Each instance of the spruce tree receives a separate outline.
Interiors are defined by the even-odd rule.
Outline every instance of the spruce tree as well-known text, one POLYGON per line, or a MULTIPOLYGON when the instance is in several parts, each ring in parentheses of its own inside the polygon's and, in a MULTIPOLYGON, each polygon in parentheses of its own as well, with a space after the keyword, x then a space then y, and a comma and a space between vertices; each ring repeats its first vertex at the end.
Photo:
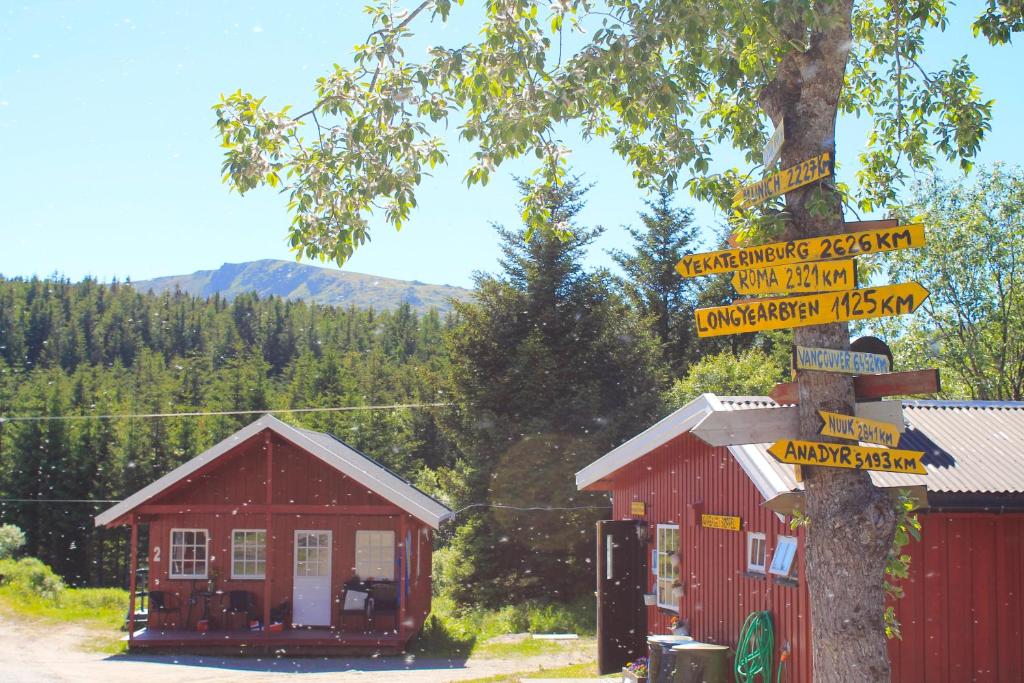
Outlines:
POLYGON ((623 270, 626 276, 620 284, 630 304, 649 320, 661 344, 663 357, 675 377, 681 377, 696 355, 694 345, 696 337, 692 322, 695 296, 695 286, 692 280, 682 280, 674 269, 681 257, 694 252, 697 231, 693 223, 692 211, 673 206, 671 191, 666 187, 661 187, 656 199, 645 202, 650 212, 639 214, 643 228, 624 226, 634 240, 633 251, 612 250, 610 254, 623 270))
POLYGON ((457 566, 447 568, 457 598, 496 604, 524 598, 568 599, 587 593, 592 585, 593 522, 607 514, 606 496, 576 492, 572 474, 640 429, 659 413, 660 360, 657 344, 644 323, 612 289, 608 272, 587 272, 581 264, 585 250, 600 230, 573 225, 585 192, 575 180, 550 191, 546 199, 553 221, 572 235, 565 240, 540 230, 525 241, 526 231, 498 228, 503 255, 501 275, 478 275, 476 301, 456 306, 463 322, 447 336, 454 385, 461 415, 452 432, 465 459, 440 479, 459 507, 473 505, 458 518, 453 544, 457 566))

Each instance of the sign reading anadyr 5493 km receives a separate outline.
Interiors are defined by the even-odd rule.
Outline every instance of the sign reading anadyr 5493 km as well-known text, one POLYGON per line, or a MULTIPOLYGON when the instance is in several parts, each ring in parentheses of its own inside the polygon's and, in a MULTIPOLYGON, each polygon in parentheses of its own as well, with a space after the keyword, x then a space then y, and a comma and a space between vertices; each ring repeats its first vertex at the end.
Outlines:
POLYGON ((698 336, 707 337, 775 329, 780 329, 907 314, 914 312, 928 296, 928 292, 919 284, 915 282, 856 290, 747 301, 729 305, 695 310, 698 336))
POLYGON ((677 273, 686 278, 768 266, 774 266, 851 257, 860 254, 878 253, 907 248, 924 246, 925 242, 924 226, 920 224, 911 224, 897 227, 781 242, 737 249, 730 249, 684 256, 676 265, 677 273))
POLYGON ((797 465, 810 465, 925 475, 927 471, 921 463, 923 452, 859 446, 855 445, 794 440, 779 440, 769 447, 768 452, 781 462, 797 465))
POLYGON ((757 205, 773 197, 779 196, 798 188, 831 175, 832 171, 830 154, 826 152, 817 156, 764 178, 757 182, 740 188, 735 194, 733 200, 733 207, 743 208, 757 205))

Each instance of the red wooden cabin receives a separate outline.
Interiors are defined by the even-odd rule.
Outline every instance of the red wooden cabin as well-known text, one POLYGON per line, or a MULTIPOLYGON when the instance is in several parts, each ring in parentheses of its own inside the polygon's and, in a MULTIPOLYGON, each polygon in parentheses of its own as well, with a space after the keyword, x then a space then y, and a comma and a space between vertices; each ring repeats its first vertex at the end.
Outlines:
POLYGON ((97 526, 131 526, 131 614, 136 614, 136 570, 140 563, 148 567, 147 608, 145 629, 129 629, 129 647, 217 647, 302 650, 401 650, 420 629, 431 607, 432 534, 452 511, 377 462, 330 435, 294 427, 267 414, 96 517, 97 526), (140 528, 149 542, 139 549, 140 528))
MULTIPOLYGON (((767 453, 765 444, 712 447, 689 432, 708 415, 720 411, 779 409, 770 399, 759 397, 718 397, 706 393, 576 474, 579 489, 610 492, 613 504, 612 519, 598 527, 599 648, 606 671, 647 650, 643 637, 631 639, 627 634, 666 634, 672 616, 688 622, 690 634, 699 641, 736 646, 744 619, 753 611, 768 610, 774 623, 776 668, 785 646, 791 649, 782 681, 812 682, 809 603, 803 565, 804 533, 790 528, 791 513, 800 506, 802 491, 791 466, 781 464, 767 453), (739 520, 705 518, 708 514, 739 520)), ((899 447, 924 452, 928 476, 871 473, 876 484, 892 491, 909 488, 919 499, 927 486, 927 506, 920 510, 922 540, 904 547, 912 559, 903 599, 895 603, 903 639, 889 641, 894 680, 902 683, 1015 682, 1024 678, 1024 403, 988 402, 903 401, 906 428, 899 447)))

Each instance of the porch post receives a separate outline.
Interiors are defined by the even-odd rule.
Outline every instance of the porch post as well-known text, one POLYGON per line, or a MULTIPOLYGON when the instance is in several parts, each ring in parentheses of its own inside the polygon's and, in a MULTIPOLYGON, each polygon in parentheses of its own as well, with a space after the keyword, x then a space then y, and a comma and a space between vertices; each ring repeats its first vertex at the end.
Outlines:
POLYGON ((263 591, 263 635, 269 638, 269 633, 271 605, 271 574, 273 570, 273 550, 274 538, 272 526, 273 516, 270 510, 273 500, 272 492, 273 466, 273 455, 272 434, 269 428, 265 433, 266 467, 265 501, 268 506, 265 519, 266 535, 265 562, 265 573, 263 591))
POLYGON ((138 528, 137 515, 132 512, 131 519, 129 593, 129 614, 128 633, 129 647, 134 639, 135 623, 136 597, 136 580, 138 556, 138 528))
POLYGON ((407 541, 406 534, 406 514, 399 514, 400 550, 400 560, 399 564, 400 574, 398 584, 399 589, 398 632, 400 638, 404 638, 406 629, 405 622, 405 617, 407 609, 408 589, 406 577, 408 576, 409 570, 407 563, 409 556, 409 550, 406 546, 407 541))

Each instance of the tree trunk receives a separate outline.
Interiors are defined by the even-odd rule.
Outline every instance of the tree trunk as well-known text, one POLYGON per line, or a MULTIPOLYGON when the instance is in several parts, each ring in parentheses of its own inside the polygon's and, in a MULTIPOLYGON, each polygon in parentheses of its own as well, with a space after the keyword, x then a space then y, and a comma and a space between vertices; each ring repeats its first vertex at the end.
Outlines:
MULTIPOLYGON (((884 627, 884 569, 895 531, 895 512, 886 494, 873 486, 867 472, 823 467, 804 467, 805 511, 809 517, 805 569, 810 600, 814 680, 829 683, 889 681, 890 671, 884 627)), ((828 31, 810 34, 809 50, 785 56, 774 82, 761 94, 761 105, 777 126, 785 118, 786 138, 782 153, 782 169, 829 151, 835 160, 835 119, 849 52, 852 8, 850 0, 841 0, 818 8, 836 13, 828 31)), ((797 374, 800 405, 800 438, 817 441, 842 441, 819 436, 819 409, 854 415, 854 390, 851 376, 800 370, 797 374)), ((828 180, 788 193, 786 200, 789 218, 787 239, 844 233, 841 199, 828 180)), ((795 344, 840 349, 850 348, 847 323, 796 328, 795 344)), ((802 26, 789 27, 788 35, 803 44, 809 38, 802 26)))

